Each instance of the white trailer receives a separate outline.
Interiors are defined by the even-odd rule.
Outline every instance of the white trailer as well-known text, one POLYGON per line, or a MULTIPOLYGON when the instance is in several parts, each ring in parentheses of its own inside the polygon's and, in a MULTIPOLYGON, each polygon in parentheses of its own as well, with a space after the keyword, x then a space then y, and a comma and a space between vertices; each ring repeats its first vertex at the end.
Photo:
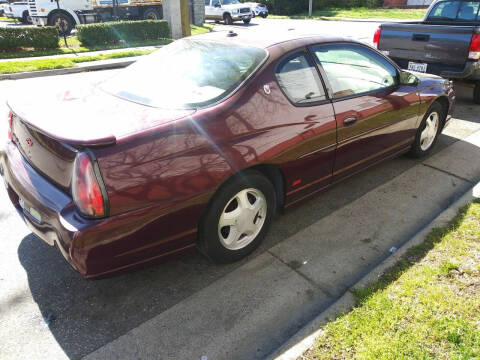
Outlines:
POLYGON ((117 20, 142 20, 146 19, 157 20, 163 18, 162 0, 58 0, 58 4, 56 0, 28 0, 30 14, 33 24, 41 26, 56 26, 62 34, 69 34, 75 25, 117 20))

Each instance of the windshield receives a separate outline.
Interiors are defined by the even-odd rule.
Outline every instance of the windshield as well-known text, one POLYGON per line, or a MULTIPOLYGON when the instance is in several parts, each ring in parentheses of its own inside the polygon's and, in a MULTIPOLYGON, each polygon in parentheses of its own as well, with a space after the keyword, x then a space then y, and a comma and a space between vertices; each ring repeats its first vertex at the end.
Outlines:
POLYGON ((237 0, 222 0, 221 3, 224 5, 237 4, 240 2, 237 0))
POLYGON ((104 91, 127 100, 154 107, 177 109, 190 109, 206 106, 214 103, 230 94, 248 77, 256 70, 267 57, 267 51, 258 48, 212 41, 197 41, 189 39, 175 41, 175 42, 160 49, 129 67, 101 85, 104 91))

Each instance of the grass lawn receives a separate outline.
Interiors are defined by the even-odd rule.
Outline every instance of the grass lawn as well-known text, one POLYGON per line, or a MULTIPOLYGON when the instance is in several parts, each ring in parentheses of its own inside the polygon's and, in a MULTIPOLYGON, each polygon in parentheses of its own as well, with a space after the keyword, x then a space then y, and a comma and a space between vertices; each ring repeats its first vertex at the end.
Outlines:
POLYGON ((29 60, 21 61, 14 61, 0 62, 0 74, 6 74, 30 71, 58 69, 75 67, 77 63, 118 58, 145 55, 155 51, 153 50, 134 50, 132 51, 125 51, 108 54, 101 54, 94 56, 66 57, 51 59, 42 59, 27 61, 29 60))
POLYGON ((405 257, 395 266, 386 272, 377 283, 356 293, 358 304, 356 308, 325 325, 313 348, 306 353, 302 359, 476 359, 480 359, 480 202, 475 202, 463 208, 449 226, 433 230, 428 236, 423 244, 409 250, 405 257))
POLYGON ((427 9, 392 9, 359 7, 359 8, 344 9, 338 8, 327 8, 323 10, 317 10, 312 13, 312 17, 310 18, 307 13, 289 16, 285 16, 269 15, 269 18, 282 18, 305 19, 317 19, 321 20, 323 19, 328 20, 345 18, 360 19, 376 18, 383 19, 422 19, 427 9))
MULTIPOLYGON (((67 37, 67 44, 66 46, 63 38, 60 39, 59 44, 60 48, 51 50, 37 51, 33 49, 25 49, 12 52, 0 52, 0 59, 8 59, 43 56, 68 54, 104 50, 126 48, 145 46, 155 46, 168 44, 174 40, 169 39, 153 40, 147 41, 126 43, 115 45, 106 45, 90 47, 82 47, 77 37, 75 36, 67 37)), ((210 32, 213 26, 205 23, 203 26, 199 26, 191 25, 191 31, 192 35, 196 35, 204 33, 210 32)))

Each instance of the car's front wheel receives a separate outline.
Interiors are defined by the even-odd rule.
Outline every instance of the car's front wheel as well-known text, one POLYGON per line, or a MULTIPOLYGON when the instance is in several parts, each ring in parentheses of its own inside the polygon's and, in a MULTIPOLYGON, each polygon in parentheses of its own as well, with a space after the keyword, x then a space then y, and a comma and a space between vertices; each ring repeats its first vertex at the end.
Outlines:
POLYGON ((251 21, 251 19, 245 19, 243 20, 244 24, 249 24, 251 21))
POLYGON ((259 172, 251 170, 234 177, 221 187, 212 200, 199 228, 199 250, 216 263, 226 263, 239 260, 247 255, 257 248, 266 235, 276 211, 276 199, 274 187, 268 179, 259 172))
POLYGON ((224 15, 224 24, 227 25, 231 25, 233 24, 233 20, 230 14, 228 14, 228 13, 224 15))
POLYGON ((423 119, 419 127, 413 144, 410 151, 410 155, 417 158, 423 157, 431 151, 435 144, 441 131, 447 113, 440 103, 436 102, 429 109, 423 119))

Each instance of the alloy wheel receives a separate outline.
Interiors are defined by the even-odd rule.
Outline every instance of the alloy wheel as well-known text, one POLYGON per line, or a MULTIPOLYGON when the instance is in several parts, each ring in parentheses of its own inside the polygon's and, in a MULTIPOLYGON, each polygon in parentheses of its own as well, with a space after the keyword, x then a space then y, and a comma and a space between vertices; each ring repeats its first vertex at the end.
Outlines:
POLYGON ((439 114, 436 112, 431 112, 426 119, 425 127, 420 136, 420 144, 421 150, 425 151, 429 149, 432 145, 434 141, 438 131, 439 125, 439 114))
POLYGON ((218 225, 218 234, 221 244, 226 248, 230 250, 239 250, 245 248, 255 239, 262 229, 267 215, 267 202, 263 193, 259 189, 249 188, 239 192, 229 200, 220 217, 218 225))

